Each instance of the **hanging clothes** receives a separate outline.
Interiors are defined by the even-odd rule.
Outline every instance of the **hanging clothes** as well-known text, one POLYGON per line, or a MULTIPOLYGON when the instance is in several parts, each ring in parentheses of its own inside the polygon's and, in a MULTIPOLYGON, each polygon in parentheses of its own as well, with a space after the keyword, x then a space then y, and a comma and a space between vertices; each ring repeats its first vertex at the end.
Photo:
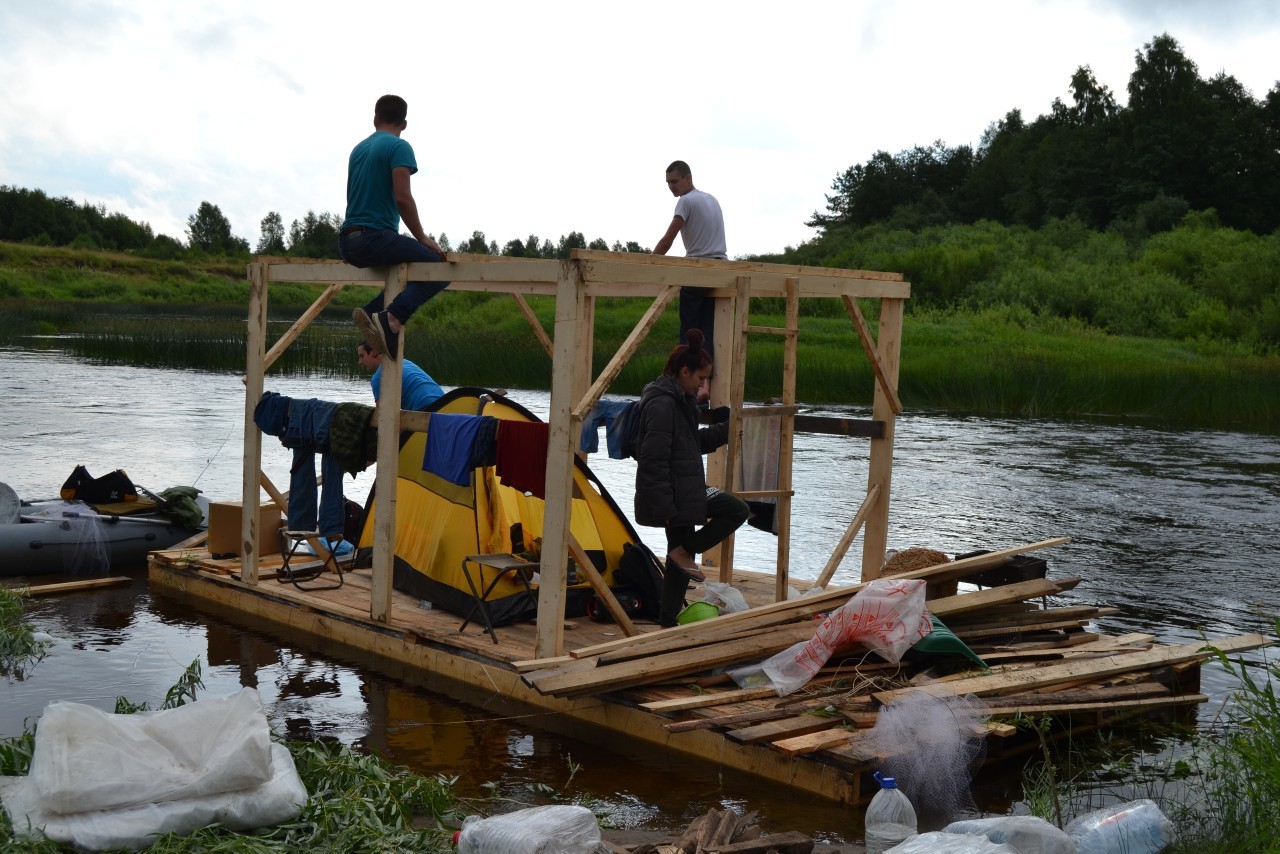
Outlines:
POLYGON ((473 462, 476 455, 477 438, 481 430, 483 417, 448 413, 432 413, 429 422, 422 466, 422 470, 438 476, 456 485, 467 486, 471 484, 471 478, 474 467, 473 462))
POLYGON ((254 422, 264 433, 277 436, 283 446, 293 450, 293 463, 290 470, 290 487, 287 524, 289 530, 316 531, 327 538, 342 538, 345 527, 345 503, 342 480, 343 470, 330 451, 330 432, 337 404, 317 399, 296 400, 270 391, 264 393, 254 411, 254 422), (317 491, 315 455, 321 454, 322 493, 317 491))
POLYGON ((538 498, 545 499, 545 478, 549 439, 549 425, 543 422, 527 422, 503 421, 499 427, 497 437, 496 473, 503 484, 529 493, 538 498))
POLYGON ((622 431, 617 417, 632 401, 616 399, 602 399, 593 407, 584 420, 579 441, 579 450, 587 454, 598 452, 599 445, 599 427, 603 424, 605 428, 608 454, 611 459, 625 459, 622 450, 622 431))
MULTIPOLYGON (((738 483, 743 491, 766 491, 779 489, 782 416, 762 416, 742 419, 742 450, 739 460, 740 467, 738 483)), ((747 523, 761 530, 777 535, 776 498, 747 499, 748 508, 753 512, 747 523)))

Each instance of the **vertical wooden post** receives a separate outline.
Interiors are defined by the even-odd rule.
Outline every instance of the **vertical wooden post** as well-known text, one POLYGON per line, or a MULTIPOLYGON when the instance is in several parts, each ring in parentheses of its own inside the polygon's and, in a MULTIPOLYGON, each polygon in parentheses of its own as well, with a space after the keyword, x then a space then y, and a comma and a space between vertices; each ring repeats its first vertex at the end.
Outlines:
MULTIPOLYGON (((728 339, 728 348, 718 348, 723 353, 727 352, 729 367, 727 380, 728 404, 731 410, 728 440, 713 478, 709 477, 709 482, 728 491, 734 491, 741 449, 741 411, 744 401, 745 371, 750 302, 750 277, 738 276, 735 281, 737 293, 733 301, 733 324, 728 339)), ((726 583, 732 582, 732 566, 735 536, 731 535, 712 552, 713 557, 703 562, 719 567, 719 581, 726 583)))
POLYGON ((241 578, 246 584, 257 585, 259 578, 259 478, 261 466, 262 435, 253 418, 254 411, 264 391, 265 351, 268 296, 268 277, 266 265, 257 263, 249 265, 249 299, 246 341, 246 357, 244 437, 242 468, 241 578))
POLYGON ((576 444, 573 428, 572 407, 588 385, 586 376, 582 376, 583 362, 576 357, 581 341, 591 333, 585 326, 589 315, 579 262, 570 260, 562 263, 557 285, 554 337, 554 351, 549 424, 543 538, 538 596, 536 658, 559 656, 563 651, 563 625, 566 594, 566 559, 568 552, 572 489, 573 456, 576 444))
MULTIPOLYGON (((861 581, 867 582, 880 576, 887 546, 891 478, 892 474, 895 415, 892 401, 877 381, 875 388, 872 417, 884 424, 883 437, 871 440, 868 477, 868 495, 874 487, 878 487, 878 495, 868 511, 864 530, 861 581)), ((899 372, 904 299, 882 298, 880 308, 880 321, 877 339, 877 349, 885 374, 885 380, 896 392, 899 372)))
MULTIPOLYGON (((377 621, 388 622, 390 614, 395 546, 400 421, 402 381, 403 340, 409 329, 407 325, 402 330, 396 355, 384 354, 381 365, 380 394, 377 410, 377 467, 375 481, 375 513, 370 600, 370 618, 377 621)), ((388 270, 384 294, 384 304, 388 305, 404 289, 408 274, 408 264, 401 264, 388 270)))
POLYGON ((790 530, 793 480, 792 463, 794 444, 795 420, 792 408, 796 405, 796 374, 798 366, 799 280, 792 276, 785 281, 786 307, 782 391, 782 402, 789 412, 781 418, 778 482, 777 487, 782 494, 776 499, 777 559, 775 586, 775 598, 777 602, 785 601, 788 595, 790 530))

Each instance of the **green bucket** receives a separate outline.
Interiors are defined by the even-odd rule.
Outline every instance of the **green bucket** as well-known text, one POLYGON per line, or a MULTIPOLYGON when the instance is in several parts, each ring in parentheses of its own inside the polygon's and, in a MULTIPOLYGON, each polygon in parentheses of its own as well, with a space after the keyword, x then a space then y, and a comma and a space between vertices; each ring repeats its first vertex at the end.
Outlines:
POLYGON ((719 610, 717 606, 705 601, 698 601, 687 606, 677 616, 677 623, 683 625, 713 618, 719 616, 719 610))

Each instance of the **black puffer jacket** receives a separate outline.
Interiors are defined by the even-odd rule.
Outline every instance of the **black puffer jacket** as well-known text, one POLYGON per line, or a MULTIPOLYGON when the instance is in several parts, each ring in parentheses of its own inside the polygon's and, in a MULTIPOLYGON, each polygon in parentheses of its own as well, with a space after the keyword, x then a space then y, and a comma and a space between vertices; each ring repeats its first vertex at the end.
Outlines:
POLYGON ((699 429, 697 425, 698 410, 695 399, 682 391, 671 376, 663 375, 647 385, 642 396, 641 412, 642 424, 637 454, 637 468, 634 511, 636 522, 642 525, 659 527, 672 525, 703 524, 707 521, 705 477, 702 456, 726 444, 728 435, 728 424, 719 424, 699 429))

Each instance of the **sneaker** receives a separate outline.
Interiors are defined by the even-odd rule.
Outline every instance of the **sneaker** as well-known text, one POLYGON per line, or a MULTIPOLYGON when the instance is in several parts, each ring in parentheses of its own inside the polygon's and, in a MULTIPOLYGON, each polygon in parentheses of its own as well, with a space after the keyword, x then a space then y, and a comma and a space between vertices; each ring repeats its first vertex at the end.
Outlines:
POLYGON ((392 330, 389 321, 389 312, 384 310, 373 315, 373 319, 379 331, 385 346, 383 353, 386 358, 393 360, 398 359, 400 333, 392 330))
POLYGON ((380 324, 376 323, 368 312, 363 308, 355 308, 352 313, 352 319, 359 330, 365 343, 384 355, 387 351, 387 343, 382 337, 380 324))

